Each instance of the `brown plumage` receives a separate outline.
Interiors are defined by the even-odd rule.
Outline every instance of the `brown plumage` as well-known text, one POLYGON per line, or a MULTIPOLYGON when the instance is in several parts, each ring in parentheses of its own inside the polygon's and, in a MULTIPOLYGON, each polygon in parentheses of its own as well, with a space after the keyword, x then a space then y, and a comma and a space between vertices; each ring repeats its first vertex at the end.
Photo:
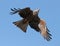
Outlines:
POLYGON ((50 34, 48 29, 46 25, 46 22, 38 17, 39 9, 33 10, 32 10, 28 7, 21 9, 17 9, 15 8, 10 10, 12 10, 11 14, 12 14, 18 13, 23 19, 12 23, 14 24, 21 29, 22 29, 23 32, 26 32, 28 24, 29 26, 30 24, 30 27, 36 30, 36 31, 41 33, 41 34, 44 38, 45 39, 48 41, 50 41, 51 38, 52 40, 51 35, 52 34, 50 34))

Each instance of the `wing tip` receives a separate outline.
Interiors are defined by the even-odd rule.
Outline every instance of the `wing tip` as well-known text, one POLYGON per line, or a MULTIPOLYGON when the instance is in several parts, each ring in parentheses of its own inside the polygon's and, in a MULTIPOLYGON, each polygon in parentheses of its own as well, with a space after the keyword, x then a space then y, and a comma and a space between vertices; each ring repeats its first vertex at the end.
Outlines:
POLYGON ((51 37, 52 35, 51 34, 47 32, 47 34, 45 38, 48 42, 49 41, 53 38, 51 37))

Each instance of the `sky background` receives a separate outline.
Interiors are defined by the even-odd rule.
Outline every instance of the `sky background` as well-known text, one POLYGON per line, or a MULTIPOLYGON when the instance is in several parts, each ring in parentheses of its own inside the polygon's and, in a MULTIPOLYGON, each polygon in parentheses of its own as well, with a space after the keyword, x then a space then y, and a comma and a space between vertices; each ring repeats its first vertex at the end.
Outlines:
POLYGON ((60 35, 59 37, 60 33, 60 0, 0 0, 0 46, 60 46, 60 35), (10 15, 11 10, 9 9, 12 8, 26 8, 24 7, 29 7, 33 10, 37 8, 41 9, 40 10, 40 11, 38 16, 46 21, 47 25, 48 29, 49 27, 50 32, 52 35, 52 40, 48 42, 49 41, 44 40, 44 39, 41 35, 41 34, 32 29, 28 26, 27 32, 25 33, 20 29, 13 24, 12 22, 13 22, 17 21, 21 19, 21 16, 20 18, 18 14, 12 15, 10 15))

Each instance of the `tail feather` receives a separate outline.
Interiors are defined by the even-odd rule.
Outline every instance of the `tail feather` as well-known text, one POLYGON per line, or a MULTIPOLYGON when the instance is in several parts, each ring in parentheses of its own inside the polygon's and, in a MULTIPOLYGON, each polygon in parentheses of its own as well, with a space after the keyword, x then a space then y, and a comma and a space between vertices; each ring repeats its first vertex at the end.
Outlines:
POLYGON ((28 21, 27 21, 24 23, 25 20, 23 18, 22 20, 14 22, 12 23, 15 25, 21 29, 22 29, 23 32, 26 32, 28 24, 28 21))
POLYGON ((41 31, 40 31, 42 35, 44 38, 45 39, 48 41, 49 41, 53 38, 50 37, 53 36, 49 33, 50 31, 48 29, 44 20, 40 20, 40 22, 39 27, 41 31))

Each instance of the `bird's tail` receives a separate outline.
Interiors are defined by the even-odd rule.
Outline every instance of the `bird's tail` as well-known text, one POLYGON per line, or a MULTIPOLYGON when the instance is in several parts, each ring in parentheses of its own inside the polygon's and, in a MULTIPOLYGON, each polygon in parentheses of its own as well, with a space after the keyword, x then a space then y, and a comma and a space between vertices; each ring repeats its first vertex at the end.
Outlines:
POLYGON ((45 39, 48 41, 50 41, 51 38, 52 40, 51 36, 53 36, 49 33, 50 31, 48 29, 44 20, 40 20, 39 29, 40 27, 41 33, 41 34, 44 38, 45 39))
POLYGON ((22 20, 14 22, 12 23, 15 25, 21 29, 22 29, 23 32, 26 32, 28 24, 28 23, 29 22, 24 19, 22 19, 22 20))

